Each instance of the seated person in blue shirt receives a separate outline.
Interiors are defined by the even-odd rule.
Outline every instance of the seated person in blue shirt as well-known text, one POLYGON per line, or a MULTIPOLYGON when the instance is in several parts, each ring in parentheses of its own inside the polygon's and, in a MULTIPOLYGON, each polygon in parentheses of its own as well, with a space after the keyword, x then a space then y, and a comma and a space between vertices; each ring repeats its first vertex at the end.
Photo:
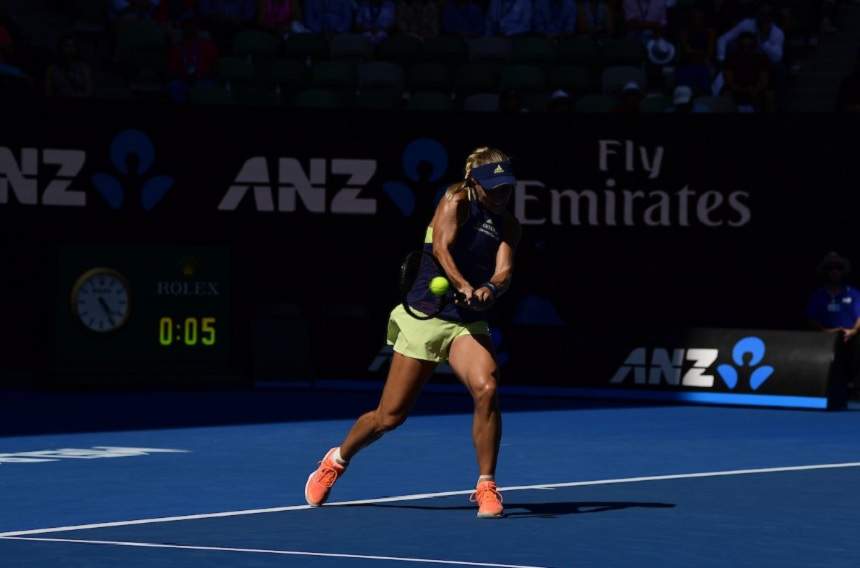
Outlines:
POLYGON ((532 30, 552 39, 576 33, 577 23, 577 7, 574 0, 535 0, 534 4, 533 23, 532 30))
POLYGON ((358 12, 356 18, 356 26, 361 33, 374 45, 378 44, 388 37, 388 33, 392 30, 395 22, 395 8, 393 0, 361 0, 358 5, 358 12))
POLYGON ((499 35, 508 37, 532 32, 532 17, 533 11, 532 0, 490 0, 486 20, 486 35, 499 35))
POLYGON ((835 363, 844 375, 850 389, 857 384, 856 378, 860 372, 860 344, 857 340, 857 334, 860 329, 860 291, 845 283, 845 278, 851 268, 849 261, 835 252, 831 252, 825 256, 819 264, 818 271, 823 280, 823 286, 815 290, 812 294, 807 307, 807 316, 814 327, 825 332, 840 334, 842 338, 837 349, 835 363))
POLYGON ((442 10, 442 15, 441 30, 443 34, 457 35, 466 38, 475 37, 483 34, 486 28, 484 15, 480 5, 476 0, 446 0, 442 10))
POLYGON ((353 29, 354 13, 354 5, 352 0, 306 0, 305 7, 305 25, 312 33, 323 34, 333 34, 348 33, 353 29))

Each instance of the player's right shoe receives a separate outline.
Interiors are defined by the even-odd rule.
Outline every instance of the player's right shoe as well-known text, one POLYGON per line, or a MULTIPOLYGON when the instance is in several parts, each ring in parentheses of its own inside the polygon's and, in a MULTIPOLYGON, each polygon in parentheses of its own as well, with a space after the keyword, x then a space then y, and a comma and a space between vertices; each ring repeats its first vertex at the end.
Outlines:
POLYGON ((493 480, 486 480, 478 482, 475 492, 470 495, 470 501, 477 503, 479 509, 477 515, 478 518, 500 518, 504 516, 502 502, 502 496, 493 480))
POLYGON ((346 467, 335 462, 332 456, 337 448, 331 448, 319 463, 319 467, 309 475, 305 488, 305 498, 307 503, 313 507, 321 506, 326 501, 331 490, 338 477, 342 475, 346 467))

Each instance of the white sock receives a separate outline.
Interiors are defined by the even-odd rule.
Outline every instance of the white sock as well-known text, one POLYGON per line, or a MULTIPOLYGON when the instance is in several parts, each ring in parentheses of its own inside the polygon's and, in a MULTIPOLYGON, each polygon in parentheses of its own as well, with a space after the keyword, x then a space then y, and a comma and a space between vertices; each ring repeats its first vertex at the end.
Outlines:
POLYGON ((333 452, 332 459, 339 465, 345 466, 348 464, 348 460, 343 459, 340 452, 340 447, 336 448, 334 454, 333 452))
POLYGON ((484 481, 494 481, 494 475, 480 475, 478 480, 478 484, 484 481))

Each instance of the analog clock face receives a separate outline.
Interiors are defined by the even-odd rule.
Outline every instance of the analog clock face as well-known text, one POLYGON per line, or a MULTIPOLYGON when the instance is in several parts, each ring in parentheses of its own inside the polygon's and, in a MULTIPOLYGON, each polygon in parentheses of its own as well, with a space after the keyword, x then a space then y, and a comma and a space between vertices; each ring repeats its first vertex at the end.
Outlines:
POLYGON ((71 299, 73 310, 83 325, 90 330, 101 333, 115 331, 125 324, 129 316, 130 311, 129 290, 128 283, 122 275, 110 269, 93 269, 82 275, 78 280, 74 288, 71 299))

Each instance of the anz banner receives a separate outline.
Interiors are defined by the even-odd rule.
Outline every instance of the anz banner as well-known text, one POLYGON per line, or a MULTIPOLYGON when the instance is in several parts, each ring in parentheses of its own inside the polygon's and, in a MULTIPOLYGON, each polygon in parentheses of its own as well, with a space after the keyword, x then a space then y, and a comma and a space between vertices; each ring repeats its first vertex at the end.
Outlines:
MULTIPOLYGON (((256 109, 153 106, 61 101, 21 108, 5 117, 0 142, 0 270, 0 305, 6 325, 0 368, 35 369, 39 377, 67 368, 58 358, 64 331, 78 325, 68 304, 77 273, 58 280, 59 267, 71 266, 66 252, 114 247, 119 258, 134 258, 141 247, 207 247, 230 261, 223 312, 195 314, 202 334, 203 318, 217 318, 218 345, 230 345, 210 365, 242 377, 354 379, 377 377, 385 370, 384 325, 397 297, 397 271, 404 253, 419 246, 438 199, 447 186, 462 179, 464 158, 477 146, 496 146, 511 155, 518 183, 509 207, 524 227, 512 288, 489 316, 507 384, 650 389, 652 373, 666 386, 740 393, 752 380, 736 362, 737 377, 717 369, 732 364, 735 345, 748 335, 764 341, 764 364, 774 371, 756 370, 756 392, 767 392, 803 362, 779 365, 785 343, 752 333, 719 340, 658 344, 639 340, 680 329, 805 329, 804 306, 816 283, 815 265, 829 249, 860 261, 855 227, 860 195, 845 184, 857 150, 840 142, 857 129, 845 120, 816 117, 651 117, 640 120, 596 115, 410 114, 262 111, 256 109)), ((163 345, 111 347, 111 340, 136 329, 145 340, 173 344, 190 315, 163 311, 151 330, 134 300, 125 326, 110 326, 88 350, 122 353, 132 369, 163 345)), ((205 361, 198 349, 189 323, 188 362, 205 361)), ((75 258, 76 266, 123 271, 121 266, 100 266, 95 258, 75 258)), ((758 354, 752 339, 738 348, 758 354)), ((799 396, 819 396, 818 391, 789 390, 799 396)), ((129 281, 132 292, 147 284, 129 281)))
POLYGON ((652 340, 633 347, 606 384, 613 389, 605 391, 606 396, 622 396, 660 400, 674 400, 721 404, 745 404, 809 408, 827 408, 834 349, 836 338, 832 335, 810 332, 715 329, 692 329, 684 334, 658 341, 652 340))

